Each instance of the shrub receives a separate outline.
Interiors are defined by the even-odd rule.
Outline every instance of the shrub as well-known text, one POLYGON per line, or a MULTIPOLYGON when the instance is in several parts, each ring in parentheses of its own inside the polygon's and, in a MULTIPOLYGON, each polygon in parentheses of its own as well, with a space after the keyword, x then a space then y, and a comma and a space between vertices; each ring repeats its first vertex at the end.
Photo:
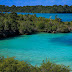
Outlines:
POLYGON ((14 57, 9 58, 7 57, 8 58, 0 57, 0 72, 70 72, 70 71, 69 67, 64 66, 62 65, 58 65, 54 64, 49 61, 44 62, 40 65, 42 66, 37 67, 39 66, 32 66, 32 65, 28 63, 23 61, 15 60, 14 57))

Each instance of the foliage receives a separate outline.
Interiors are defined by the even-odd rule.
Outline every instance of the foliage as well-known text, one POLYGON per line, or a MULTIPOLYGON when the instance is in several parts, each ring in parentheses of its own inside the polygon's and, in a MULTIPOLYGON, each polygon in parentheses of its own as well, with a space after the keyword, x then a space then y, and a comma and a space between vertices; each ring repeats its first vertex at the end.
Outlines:
POLYGON ((0 39, 3 38, 14 36, 19 35, 28 34, 32 34, 38 32, 42 32, 55 33, 59 32, 62 33, 66 33, 72 31, 72 22, 62 22, 61 19, 56 16, 55 19, 55 20, 44 18, 40 17, 36 17, 36 15, 20 15, 22 14, 18 15, 17 14, 13 12, 11 13, 7 14, 9 13, 2 14, 4 13, 0 13, 0 39))
POLYGON ((72 13, 72 6, 64 5, 65 6, 59 5, 60 6, 55 5, 51 6, 44 6, 40 5, 34 6, 22 6, 24 7, 18 6, 16 7, 15 5, 11 6, 11 7, 3 5, 0 5, 0 12, 21 12, 34 13, 72 13))
POLYGON ((14 57, 9 58, 7 57, 8 58, 0 57, 0 72, 70 72, 70 71, 69 67, 63 66, 65 65, 57 65, 53 63, 52 63, 49 61, 44 62, 40 65, 42 66, 37 67, 39 66, 32 66, 32 65, 28 63, 23 61, 15 60, 14 57))

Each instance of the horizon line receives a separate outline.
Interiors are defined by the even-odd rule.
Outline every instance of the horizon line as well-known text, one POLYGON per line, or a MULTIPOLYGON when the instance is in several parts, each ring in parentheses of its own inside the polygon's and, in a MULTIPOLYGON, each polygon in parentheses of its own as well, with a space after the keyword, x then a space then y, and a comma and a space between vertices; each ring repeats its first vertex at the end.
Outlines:
MULTIPOLYGON (((66 3, 65 5, 56 5, 55 3, 54 5, 24 5, 24 6, 53 6, 56 5, 57 6, 64 6, 67 5, 67 6, 72 6, 72 5, 67 5, 66 3)), ((2 5, 2 6, 8 6, 11 7, 12 6, 20 7, 15 5, 11 5, 11 6, 8 5, 2 5)), ((22 5, 21 7, 23 7, 22 5)), ((1 5, 1 4, 0 4, 1 5)))

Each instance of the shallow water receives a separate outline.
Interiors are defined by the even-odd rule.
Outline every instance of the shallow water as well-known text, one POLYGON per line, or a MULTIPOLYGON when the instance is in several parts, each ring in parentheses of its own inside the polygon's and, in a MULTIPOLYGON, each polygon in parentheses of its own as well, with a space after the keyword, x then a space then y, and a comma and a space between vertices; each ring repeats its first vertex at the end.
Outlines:
MULTIPOLYGON (((27 14, 25 15, 30 14, 31 15, 36 14, 37 17, 41 17, 50 18, 51 16, 51 19, 55 19, 56 14, 57 16, 58 17, 62 19, 62 21, 66 22, 67 21, 72 21, 72 13, 27 13, 21 12, 17 12, 17 14, 21 14, 23 15, 27 14)), ((11 12, 6 12, 9 13, 11 12)), ((4 11, 3 13, 5 13, 4 11)))
POLYGON ((55 34, 45 33, 42 33, 38 34, 28 35, 24 35, 17 37, 11 38, 4 40, 0 40, 0 55, 2 56, 6 56, 4 57, 8 56, 11 57, 15 56, 17 58, 15 59, 27 61, 31 63, 33 65, 40 65, 41 62, 42 64, 42 60, 46 60, 47 57, 50 61, 51 61, 58 64, 70 65, 68 66, 72 67, 72 33, 68 33, 62 34, 64 33, 55 34))

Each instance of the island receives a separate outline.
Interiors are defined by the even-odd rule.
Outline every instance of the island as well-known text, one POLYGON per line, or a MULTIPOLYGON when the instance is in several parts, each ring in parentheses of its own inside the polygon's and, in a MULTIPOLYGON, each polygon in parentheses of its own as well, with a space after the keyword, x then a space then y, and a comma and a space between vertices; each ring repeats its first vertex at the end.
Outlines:
POLYGON ((33 6, 16 6, 14 5, 10 6, 4 5, 0 5, 0 12, 19 12, 32 13, 72 13, 72 4, 71 6, 65 5, 60 5, 46 6, 39 5, 33 6))

